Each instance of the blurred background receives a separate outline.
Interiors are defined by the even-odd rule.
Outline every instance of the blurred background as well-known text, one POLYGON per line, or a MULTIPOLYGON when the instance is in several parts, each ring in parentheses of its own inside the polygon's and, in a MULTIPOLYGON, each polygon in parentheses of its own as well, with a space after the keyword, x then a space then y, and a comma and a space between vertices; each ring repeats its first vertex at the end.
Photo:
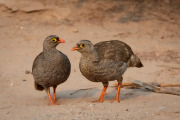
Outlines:
MULTIPOLYGON (((105 111, 103 105, 90 104, 88 101, 98 98, 102 88, 102 83, 94 83, 89 81, 80 74, 79 67, 80 53, 76 52, 71 52, 72 47, 74 47, 79 40, 86 39, 91 40, 94 44, 102 41, 113 40, 120 40, 130 45, 135 54, 139 57, 144 65, 142 69, 134 68, 129 68, 124 75, 124 82, 129 82, 135 80, 139 80, 145 82, 156 82, 162 84, 180 84, 180 21, 180 0, 0 0, 0 96, 0 119, 14 119, 14 115, 16 119, 41 119, 46 120, 51 118, 56 119, 60 117, 63 119, 89 119, 93 116, 94 119, 119 119, 119 106, 121 109, 121 118, 124 119, 175 119, 179 119, 180 104, 178 96, 166 95, 130 90, 122 90, 122 94, 120 98, 124 100, 119 104, 118 103, 112 104, 105 101, 104 106, 108 106, 109 111, 105 111), (66 54, 70 59, 72 67, 71 74, 68 80, 57 88, 59 98, 58 102, 63 105, 60 107, 49 108, 48 103, 48 99, 45 92, 34 91, 33 78, 31 72, 33 60, 42 50, 42 44, 44 39, 51 34, 55 34, 67 42, 64 44, 60 44, 57 49, 66 54), (81 92, 73 96, 69 93, 81 88, 88 88, 91 87, 98 87, 97 89, 86 92, 81 92), (76 103, 86 94, 88 95, 82 101, 82 103, 76 103), (127 115, 126 112, 129 108, 131 115, 127 115), (142 114, 145 110, 148 114, 142 114), (90 114, 91 107, 94 106, 90 114), (71 107, 75 104, 78 106, 71 107), (79 110, 82 114, 77 113, 79 110), (155 112, 158 114, 154 116, 155 112), (140 107, 141 109, 136 109, 140 107), (56 111, 61 111, 60 113, 56 111)), ((111 94, 106 95, 108 99, 113 98, 116 93, 113 88, 109 88, 111 94)), ((110 83, 112 86, 116 81, 110 83)))

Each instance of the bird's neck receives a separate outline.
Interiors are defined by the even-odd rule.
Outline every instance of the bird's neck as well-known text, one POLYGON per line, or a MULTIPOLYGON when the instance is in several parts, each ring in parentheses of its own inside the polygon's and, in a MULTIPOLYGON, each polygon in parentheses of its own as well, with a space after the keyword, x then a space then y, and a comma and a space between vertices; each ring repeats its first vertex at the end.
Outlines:
POLYGON ((51 59, 57 56, 56 55, 56 53, 59 51, 55 48, 50 48, 46 49, 48 48, 43 48, 44 57, 47 59, 51 59))
POLYGON ((50 51, 50 53, 58 50, 54 47, 43 47, 43 52, 45 53, 49 53, 50 51))
POLYGON ((82 54, 82 58, 87 60, 90 61, 95 62, 99 62, 100 60, 99 56, 96 50, 95 49, 91 51, 92 52, 82 54))

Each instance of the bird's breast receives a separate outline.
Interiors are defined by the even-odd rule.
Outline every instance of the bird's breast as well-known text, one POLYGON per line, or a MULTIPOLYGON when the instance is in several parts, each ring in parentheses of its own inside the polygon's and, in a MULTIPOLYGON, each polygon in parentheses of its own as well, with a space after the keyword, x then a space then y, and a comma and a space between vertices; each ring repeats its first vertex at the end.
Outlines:
POLYGON ((126 63, 122 62, 118 62, 111 60, 105 60, 98 62, 98 63, 85 60, 81 60, 80 63, 80 70, 83 75, 88 79, 91 81, 97 82, 108 81, 117 79, 122 76, 122 75, 126 70, 127 67, 126 63))

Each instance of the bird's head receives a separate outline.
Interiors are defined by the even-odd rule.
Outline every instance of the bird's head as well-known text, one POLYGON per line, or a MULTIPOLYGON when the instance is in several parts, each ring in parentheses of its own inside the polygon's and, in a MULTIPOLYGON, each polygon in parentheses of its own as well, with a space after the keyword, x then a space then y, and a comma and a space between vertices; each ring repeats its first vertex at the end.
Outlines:
POLYGON ((91 53, 93 51, 94 47, 94 45, 90 42, 92 41, 86 40, 82 40, 78 42, 75 47, 72 48, 72 51, 78 50, 77 51, 83 54, 84 53, 91 53))
POLYGON ((44 40, 43 45, 45 48, 54 48, 60 43, 65 43, 65 41, 57 36, 55 35, 51 35, 49 36, 44 40))

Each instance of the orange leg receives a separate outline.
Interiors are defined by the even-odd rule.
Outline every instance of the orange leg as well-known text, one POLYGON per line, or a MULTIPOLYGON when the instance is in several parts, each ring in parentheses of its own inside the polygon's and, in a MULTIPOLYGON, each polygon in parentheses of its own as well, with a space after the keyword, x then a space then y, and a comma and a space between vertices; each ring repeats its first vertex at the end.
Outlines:
POLYGON ((107 93, 105 92, 108 86, 104 86, 103 90, 99 99, 95 101, 91 101, 94 102, 103 102, 104 101, 103 98, 104 100, 104 95, 107 93))
POLYGON ((121 84, 123 83, 118 83, 118 86, 116 95, 115 99, 111 100, 112 101, 116 101, 116 99, 119 103, 120 102, 119 97, 120 90, 121 88, 121 84))
POLYGON ((51 105, 55 105, 54 104, 51 97, 50 93, 48 93, 48 96, 50 100, 51 104, 51 105))
POLYGON ((54 101, 57 106, 58 104, 56 101, 56 88, 58 86, 56 86, 54 87, 53 88, 54 92, 53 97, 54 95, 54 101))
POLYGON ((56 102, 56 87, 53 87, 54 93, 53 95, 55 104, 58 105, 56 102))
POLYGON ((45 90, 48 95, 49 99, 50 99, 51 105, 55 105, 53 102, 52 97, 51 99, 50 88, 48 87, 46 87, 45 90))
POLYGON ((53 97, 54 95, 54 102, 56 102, 56 87, 53 87, 54 92, 53 97))

